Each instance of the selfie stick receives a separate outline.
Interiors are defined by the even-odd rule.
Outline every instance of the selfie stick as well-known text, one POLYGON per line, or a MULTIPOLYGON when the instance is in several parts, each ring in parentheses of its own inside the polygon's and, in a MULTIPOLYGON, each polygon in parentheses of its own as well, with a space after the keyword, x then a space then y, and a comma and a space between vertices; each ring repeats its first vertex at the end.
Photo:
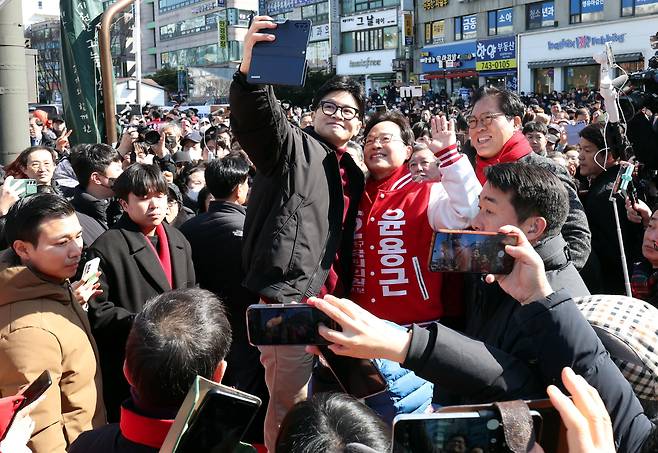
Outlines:
MULTIPOLYGON (((605 42, 605 51, 594 55, 594 60, 600 64, 600 93, 604 100, 605 109, 608 114, 608 118, 606 122, 606 128, 609 123, 619 123, 619 111, 617 105, 617 94, 612 76, 612 72, 614 65, 614 56, 610 42, 605 42)), ((632 297, 632 295, 620 222, 617 203, 615 197, 614 187, 608 199, 612 202, 615 220, 625 287, 627 297, 632 297)), ((634 166, 630 164, 622 175, 619 187, 620 192, 625 193, 631 178, 634 166)), ((606 143, 606 157, 608 151, 605 131, 604 127, 604 140, 606 143)))

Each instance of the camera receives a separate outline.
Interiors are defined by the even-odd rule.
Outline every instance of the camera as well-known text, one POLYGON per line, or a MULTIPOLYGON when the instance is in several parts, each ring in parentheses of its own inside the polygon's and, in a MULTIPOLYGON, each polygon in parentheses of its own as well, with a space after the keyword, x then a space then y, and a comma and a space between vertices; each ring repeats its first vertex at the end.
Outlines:
MULTIPOLYGON (((158 143, 160 139, 160 133, 157 131, 149 128, 145 126, 140 125, 135 128, 138 134, 137 142, 141 142, 150 145, 154 145, 158 143)), ((130 128, 135 126, 127 126, 130 128)))

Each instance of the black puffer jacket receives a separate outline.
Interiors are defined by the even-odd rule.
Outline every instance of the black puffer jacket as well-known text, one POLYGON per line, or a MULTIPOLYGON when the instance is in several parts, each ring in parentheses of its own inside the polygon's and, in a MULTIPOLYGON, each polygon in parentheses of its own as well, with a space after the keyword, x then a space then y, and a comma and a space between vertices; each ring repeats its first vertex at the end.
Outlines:
POLYGON ((243 74, 237 71, 230 88, 231 128, 236 138, 257 168, 257 172, 251 193, 244 227, 243 260, 246 275, 243 283, 249 289, 271 300, 283 303, 297 301, 317 294, 324 283, 336 254, 340 251, 341 261, 339 277, 346 287, 351 280, 351 254, 357 206, 364 186, 364 175, 346 152, 340 160, 347 173, 350 185, 351 198, 358 201, 351 204, 343 226, 344 200, 338 159, 332 146, 324 142, 309 128, 303 131, 289 123, 284 112, 278 105, 271 86, 248 85, 243 74))
MULTIPOLYGON (((538 357, 532 344, 517 319, 517 313, 523 307, 496 284, 487 284, 479 277, 474 277, 466 283, 466 324, 463 334, 436 322, 426 329, 414 325, 412 342, 404 366, 422 377, 435 383, 435 400, 442 404, 469 404, 521 398, 545 397, 545 386, 537 370, 538 357)), ((566 288, 575 296, 585 296, 589 293, 573 264, 567 258, 567 242, 559 235, 546 240, 534 248, 544 260, 547 278, 554 289, 566 288)))

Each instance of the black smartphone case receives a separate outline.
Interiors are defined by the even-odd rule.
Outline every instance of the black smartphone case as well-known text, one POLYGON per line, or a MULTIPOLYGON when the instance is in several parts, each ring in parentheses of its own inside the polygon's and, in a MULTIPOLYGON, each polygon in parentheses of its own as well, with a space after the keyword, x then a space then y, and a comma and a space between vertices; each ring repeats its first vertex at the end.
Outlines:
POLYGON ((263 84, 297 86, 304 86, 307 69, 306 52, 310 36, 311 26, 311 20, 289 20, 277 24, 277 28, 262 30, 261 33, 273 34, 277 38, 271 42, 259 42, 254 45, 249 73, 247 77, 248 82, 254 84, 263 84))

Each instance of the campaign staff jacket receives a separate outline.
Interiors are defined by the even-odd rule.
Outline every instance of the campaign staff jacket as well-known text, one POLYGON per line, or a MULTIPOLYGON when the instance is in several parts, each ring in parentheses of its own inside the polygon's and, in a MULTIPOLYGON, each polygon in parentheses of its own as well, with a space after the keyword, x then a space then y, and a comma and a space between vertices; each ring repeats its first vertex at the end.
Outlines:
POLYGON ((437 320, 445 313, 441 298, 442 274, 429 271, 430 247, 434 230, 441 228, 459 229, 468 227, 476 206, 481 187, 468 160, 463 156, 451 164, 442 168, 442 181, 438 183, 414 182, 406 166, 401 167, 380 185, 374 197, 364 191, 359 205, 355 234, 353 258, 354 264, 353 284, 350 296, 357 303, 379 317, 401 324, 437 320))

